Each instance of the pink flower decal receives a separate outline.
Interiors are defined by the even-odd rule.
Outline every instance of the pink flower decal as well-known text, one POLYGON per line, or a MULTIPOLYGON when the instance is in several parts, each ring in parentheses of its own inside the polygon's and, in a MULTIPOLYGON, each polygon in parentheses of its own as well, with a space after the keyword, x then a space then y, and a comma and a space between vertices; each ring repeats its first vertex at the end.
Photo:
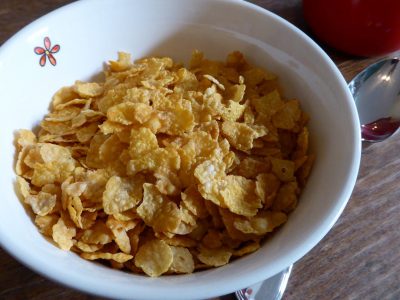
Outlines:
POLYGON ((44 67, 46 63, 46 57, 47 57, 52 65, 55 66, 57 62, 53 55, 53 54, 58 52, 60 50, 60 46, 57 44, 52 47, 51 46, 51 42, 49 38, 45 36, 44 41, 44 48, 40 47, 36 47, 35 46, 34 51, 37 55, 41 55, 41 57, 39 61, 40 66, 44 67))

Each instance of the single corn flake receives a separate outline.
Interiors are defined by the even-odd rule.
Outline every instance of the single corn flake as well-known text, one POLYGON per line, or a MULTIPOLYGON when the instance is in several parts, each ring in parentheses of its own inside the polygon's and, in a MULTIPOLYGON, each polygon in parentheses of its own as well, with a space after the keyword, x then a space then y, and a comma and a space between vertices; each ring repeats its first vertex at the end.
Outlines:
POLYGON ((196 246, 197 245, 197 241, 187 236, 183 235, 175 235, 171 237, 167 237, 167 236, 161 233, 156 233, 157 238, 158 238, 166 242, 168 245, 177 247, 192 248, 196 246))
POLYGON ((293 158, 296 159, 306 156, 307 154, 309 143, 309 132, 307 128, 305 126, 297 137, 296 146, 296 148, 293 154, 293 158))
POLYGON ((269 171, 270 171, 270 161, 268 160, 263 160, 255 159, 251 157, 245 157, 244 159, 240 161, 239 165, 235 168, 234 173, 236 175, 242 176, 249 179, 251 178, 253 179, 258 175, 261 173, 265 173, 269 171))
POLYGON ((100 244, 88 244, 81 241, 79 241, 75 244, 75 248, 76 247, 82 251, 85 252, 89 253, 98 251, 104 246, 100 244))
POLYGON ((37 195, 29 195, 25 198, 25 202, 30 205, 34 213, 41 216, 44 216, 48 214, 52 211, 56 204, 57 199, 56 195, 54 195, 44 192, 40 191, 37 195))
POLYGON ((277 159, 273 158, 272 160, 271 158, 272 171, 281 181, 286 182, 292 181, 295 179, 294 174, 295 169, 295 165, 293 161, 287 160, 277 159))
POLYGON ((129 155, 130 153, 131 158, 137 158, 155 149, 159 148, 159 147, 156 135, 148 128, 144 127, 140 127, 139 129, 133 128, 131 129, 130 136, 129 155))
POLYGON ((131 160, 128 164, 127 169, 127 173, 130 175, 134 175, 140 172, 145 171, 154 171, 165 168, 174 171, 178 170, 180 166, 180 157, 176 149, 172 148, 157 148, 147 153, 136 159, 131 160))
POLYGON ((61 104, 66 103, 79 97, 79 96, 74 90, 72 86, 68 87, 63 87, 57 91, 54 95, 52 99, 52 107, 54 108, 61 104))
POLYGON ((252 125, 255 121, 256 118, 254 113, 249 103, 249 101, 246 101, 245 105, 245 109, 243 113, 243 120, 245 124, 252 125))
POLYGON ((223 198, 220 192, 221 188, 225 186, 224 182, 222 181, 225 176, 225 166, 223 163, 211 160, 207 160, 197 166, 194 171, 194 176, 196 177, 200 184, 198 188, 202 196, 206 199, 211 201, 219 206, 224 205, 223 198))
POLYGON ((131 250, 131 245, 129 237, 127 233, 127 231, 128 231, 134 228, 139 222, 140 221, 120 221, 111 216, 109 216, 106 223, 107 227, 109 227, 113 234, 115 242, 121 250, 121 251, 125 253, 130 254, 131 250))
POLYGON ((86 157, 86 161, 85 162, 88 167, 97 169, 105 167, 104 166, 104 162, 100 159, 99 154, 99 149, 103 143, 107 140, 108 137, 102 133, 98 133, 96 134, 95 134, 90 143, 89 149, 86 157))
POLYGON ((189 250, 183 247, 180 247, 170 246, 171 250, 172 250, 173 260, 169 270, 172 272, 177 273, 192 273, 194 270, 194 261, 192 255, 189 250))
POLYGON ((86 143, 90 141, 99 129, 99 125, 97 122, 93 122, 86 126, 82 127, 78 129, 77 130, 75 134, 77 139, 80 143, 86 143))
POLYGON ((107 117, 109 121, 126 125, 138 124, 142 124, 149 120, 153 112, 152 107, 143 103, 139 103, 125 102, 116 105, 109 108, 107 112, 107 117))
POLYGON ((76 235, 76 231, 75 227, 68 225, 64 222, 63 218, 59 218, 57 222, 57 223, 52 226, 52 237, 53 239, 58 245, 62 250, 70 250, 74 243, 73 239, 76 235))
POLYGON ((164 273, 168 271, 172 264, 174 256, 171 248, 168 244, 161 240, 151 240, 142 245, 138 250, 135 257, 135 265, 140 268, 148 275, 152 277, 157 277, 164 273))
POLYGON ((110 215, 122 212, 134 207, 139 203, 142 198, 142 186, 144 182, 144 178, 141 176, 136 176, 133 178, 122 178, 118 176, 112 176, 107 182, 103 196, 103 202, 104 212, 110 215))
POLYGON ((159 111, 157 115, 160 122, 161 127, 159 128, 159 132, 166 133, 170 135, 181 135, 188 132, 192 131, 195 125, 195 120, 194 115, 190 107, 190 109, 176 105, 175 109, 168 111, 159 111))
POLYGON ((199 250, 200 251, 197 257, 201 262, 209 266, 218 267, 224 265, 228 263, 232 255, 232 251, 229 249, 224 248, 212 249, 207 248, 202 246, 199 250))
POLYGON ((230 211, 236 214, 250 217, 255 215, 262 206, 261 200, 255 195, 255 189, 256 185, 254 181, 245 178, 240 176, 228 175, 224 181, 225 186, 221 189, 220 193, 223 199, 223 202, 230 211))
POLYGON ((298 187, 297 183, 292 181, 284 184, 281 186, 274 201, 272 205, 272 210, 277 211, 281 211, 287 213, 291 211, 297 206, 298 194, 298 187))
POLYGON ((94 225, 88 229, 84 230, 81 237, 80 236, 80 241, 81 241, 88 244, 102 244, 102 245, 110 243, 112 240, 112 233, 105 223, 99 220, 94 225))
POLYGON ((112 134, 102 143, 98 150, 98 154, 101 161, 105 163, 106 166, 115 165, 115 163, 119 161, 119 160, 115 158, 120 156, 125 147, 126 147, 124 143, 121 142, 117 134, 112 134))
POLYGON ((115 122, 108 120, 107 120, 100 125, 99 124, 99 128, 102 134, 106 135, 114 133, 118 133, 128 129, 129 127, 125 125, 115 122))
POLYGON ((236 121, 242 116, 244 111, 246 107, 245 105, 242 105, 237 102, 233 101, 234 100, 229 100, 227 105, 226 106, 223 110, 222 115, 222 119, 225 121, 236 121))
POLYGON ((278 91, 276 90, 275 90, 260 98, 252 98, 251 103, 257 113, 268 117, 269 118, 282 108, 285 104, 282 100, 278 91))
POLYGON ((17 144, 19 148, 20 149, 21 149, 29 145, 32 145, 36 143, 37 141, 37 139, 35 135, 32 131, 23 129, 22 129, 18 131, 17 136, 17 144))
POLYGON ((90 200, 91 203, 98 203, 103 201, 103 193, 105 189, 106 184, 111 176, 107 170, 103 169, 99 169, 95 170, 89 170, 82 179, 87 185, 83 193, 83 197, 90 200))
POLYGON ((246 83, 247 84, 251 86, 255 86, 259 84, 264 80, 271 80, 276 78, 276 76, 266 71, 259 68, 251 68, 243 73, 244 79, 246 83))
POLYGON ((228 95, 228 99, 238 103, 242 101, 244 98, 246 87, 246 85, 242 84, 236 84, 238 85, 233 85, 230 87, 229 87, 227 91, 228 95))
POLYGON ((39 187, 47 184, 56 183, 60 183, 64 181, 71 174, 74 169, 75 163, 59 162, 54 161, 47 163, 43 164, 39 164, 34 168, 31 183, 34 185, 39 187))
POLYGON ((307 159, 300 168, 297 173, 299 183, 303 188, 311 172, 311 170, 315 160, 315 155, 311 154, 312 155, 307 156, 307 159))
POLYGON ((256 186, 256 192, 257 196, 261 199, 264 208, 268 208, 272 205, 273 201, 276 196, 278 191, 281 184, 280 180, 273 174, 271 173, 261 173, 257 175, 256 186))
POLYGON ((256 236, 258 235, 250 234, 246 234, 239 230, 234 226, 234 222, 239 218, 244 218, 241 216, 239 216, 231 212, 227 209, 219 208, 219 212, 222 218, 223 223, 230 238, 237 241, 248 241, 253 240, 260 237, 256 236))
POLYGON ((239 257, 252 253, 256 251, 260 248, 260 244, 258 240, 250 242, 249 243, 237 249, 233 252, 233 256, 239 257))
POLYGON ((17 180, 16 185, 17 183, 17 189, 19 192, 23 197, 25 200, 29 195, 30 197, 30 186, 29 184, 23 177, 17 176, 17 180))
POLYGON ((154 176, 157 180, 155 185, 162 194, 167 195, 176 196, 180 194, 181 190, 181 184, 180 180, 178 176, 175 172, 172 172, 167 169, 162 169, 162 170, 155 171, 154 176))
POLYGON ((59 216, 58 216, 55 214, 49 214, 44 216, 36 215, 35 219, 35 223, 38 227, 40 232, 49 237, 51 237, 53 232, 53 226, 58 222, 59 216))
POLYGON ((231 121, 224 121, 222 124, 222 132, 228 140, 232 146, 239 150, 245 151, 249 150, 253 147, 253 143, 254 139, 258 138, 267 134, 268 132, 265 130, 259 132, 248 125, 244 123, 235 122, 231 121))
POLYGON ((83 210, 83 205, 81 200, 80 197, 75 196, 73 197, 69 197, 68 200, 67 209, 69 213, 71 219, 75 224, 78 228, 83 228, 82 220, 81 217, 83 210))
POLYGON ((286 222, 287 216, 285 213, 272 211, 262 211, 255 216, 251 218, 237 218, 234 222, 235 228, 244 233, 249 234, 264 235, 269 232, 271 232, 277 227, 281 225, 286 222))
POLYGON ((283 107, 272 116, 272 121, 275 127, 282 129, 291 130, 295 127, 296 124, 299 120, 301 116, 301 111, 300 109, 298 100, 291 100, 287 102, 286 102, 283 107))
POLYGON ((204 77, 205 78, 209 80, 209 81, 213 83, 220 89, 224 91, 225 91, 225 89, 224 85, 219 82, 216 78, 211 75, 205 74, 207 75, 203 75, 204 77))
POLYGON ((80 96, 84 98, 87 98, 99 96, 103 93, 103 87, 98 83, 94 82, 92 83, 88 82, 76 81, 74 87, 73 85, 73 90, 80 96))
POLYGON ((127 70, 132 64, 131 60, 131 55, 128 53, 122 52, 118 52, 118 60, 116 61, 109 61, 111 71, 119 72, 127 70))
POLYGON ((88 185, 88 183, 86 182, 76 182, 72 183, 64 182, 65 183, 63 186, 64 191, 67 195, 77 197, 81 196, 85 191, 88 185))
POLYGON ((85 253, 81 253, 81 257, 82 257, 88 260, 95 260, 99 259, 112 260, 120 263, 124 263, 132 259, 133 257, 134 256, 124 253, 109 253, 97 252, 89 253, 83 252, 85 253))
POLYGON ((182 205, 184 205, 191 213, 199 218, 204 218, 208 216, 208 212, 206 208, 204 203, 205 199, 200 194, 195 186, 189 186, 185 191, 181 193, 182 205))

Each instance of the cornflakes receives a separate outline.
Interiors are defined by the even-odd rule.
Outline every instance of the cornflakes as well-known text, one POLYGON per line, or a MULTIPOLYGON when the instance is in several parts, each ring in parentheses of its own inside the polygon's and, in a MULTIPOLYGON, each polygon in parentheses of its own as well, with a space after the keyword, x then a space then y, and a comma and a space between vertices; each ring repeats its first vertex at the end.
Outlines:
POLYGON ((235 122, 231 121, 226 121, 222 123, 222 132, 226 137, 232 146, 239 150, 245 151, 253 148, 253 143, 254 139, 258 138, 267 134, 268 132, 265 127, 260 127, 254 128, 244 123, 235 122))
POLYGON ((141 201, 142 197, 142 186, 144 182, 144 179, 141 175, 133 179, 123 178, 116 176, 111 176, 107 182, 105 189, 103 193, 103 207, 105 213, 111 215, 119 213, 127 210, 134 207, 141 201))
POLYGON ((89 253, 83 252, 80 256, 88 260, 95 260, 100 259, 113 260, 117 262, 122 263, 126 262, 132 259, 134 257, 131 255, 129 255, 125 253, 107 253, 97 252, 89 253))
POLYGON ((148 57, 133 62, 129 53, 119 52, 117 61, 109 61, 103 82, 88 82, 76 81, 73 86, 61 88, 53 98, 50 112, 44 117, 36 134, 28 130, 20 130, 16 136, 16 189, 34 215, 34 221, 41 233, 51 238, 61 249, 73 251, 86 260, 100 260, 113 268, 155 277, 165 274, 186 274, 205 269, 222 266, 237 258, 257 251, 268 236, 287 221, 290 213, 297 205, 301 191, 309 176, 316 155, 309 153, 308 115, 302 111, 298 100, 285 98, 276 75, 249 64, 241 52, 235 51, 228 55, 225 62, 207 60, 201 52, 193 51, 189 69, 167 57, 148 57))
POLYGON ((204 247, 200 247, 200 252, 197 256, 198 259, 203 263, 209 266, 218 267, 227 264, 232 254, 232 251, 226 248, 209 249, 209 248, 204 247))
POLYGON ((173 259, 172 263, 170 267, 170 271, 174 273, 192 273, 194 270, 194 261, 192 255, 188 249, 184 247, 180 247, 170 246, 173 255, 173 259))
POLYGON ((73 236, 74 238, 76 234, 76 230, 77 229, 72 226, 68 225, 64 222, 63 218, 59 218, 57 222, 57 223, 52 226, 52 236, 53 240, 57 243, 60 248, 64 250, 70 250, 74 243, 73 236))
POLYGON ((173 262, 174 256, 173 252, 171 248, 168 244, 161 240, 153 240, 146 243, 138 249, 135 258, 135 265, 140 268, 148 275, 152 277, 156 277, 168 271, 171 266, 173 262))

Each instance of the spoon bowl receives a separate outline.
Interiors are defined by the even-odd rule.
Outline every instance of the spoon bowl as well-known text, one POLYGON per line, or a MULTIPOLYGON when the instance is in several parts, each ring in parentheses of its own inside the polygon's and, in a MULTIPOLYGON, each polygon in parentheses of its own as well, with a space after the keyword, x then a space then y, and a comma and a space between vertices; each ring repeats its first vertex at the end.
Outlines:
POLYGON ((400 58, 385 58, 371 65, 355 76, 348 86, 353 96, 358 110, 361 128, 362 140, 370 142, 378 142, 383 141, 397 132, 400 125, 400 58))

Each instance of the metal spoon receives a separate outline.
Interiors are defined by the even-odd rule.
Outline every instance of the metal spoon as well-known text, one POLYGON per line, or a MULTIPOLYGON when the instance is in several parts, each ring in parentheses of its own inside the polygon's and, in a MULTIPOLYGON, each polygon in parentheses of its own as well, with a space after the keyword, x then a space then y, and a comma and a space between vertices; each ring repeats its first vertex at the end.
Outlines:
POLYGON ((355 100, 359 116, 363 141, 374 142, 379 142, 385 140, 396 132, 400 126, 400 58, 385 58, 371 65, 355 76, 348 86, 355 100))
POLYGON ((280 300, 282 297, 287 285, 290 275, 292 269, 292 265, 287 268, 281 272, 270 278, 262 282, 253 285, 247 288, 240 290, 235 293, 237 300, 280 300))

